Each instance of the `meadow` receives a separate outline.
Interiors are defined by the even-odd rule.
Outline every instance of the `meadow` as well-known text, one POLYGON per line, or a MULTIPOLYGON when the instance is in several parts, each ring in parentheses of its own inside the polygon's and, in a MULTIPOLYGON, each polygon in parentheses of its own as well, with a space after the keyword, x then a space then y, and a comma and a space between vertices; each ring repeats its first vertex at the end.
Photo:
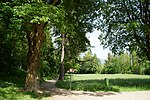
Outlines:
POLYGON ((67 74, 64 81, 58 81, 56 85, 61 88, 69 89, 74 90, 94 91, 113 91, 117 92, 128 91, 139 91, 150 90, 150 76, 148 75, 144 75, 126 74, 71 74, 71 87, 70 86, 70 75, 68 74, 67 74), (105 79, 106 77, 109 81, 109 83, 107 85, 105 79))
MULTIPOLYGON (((148 75, 141 75, 127 74, 66 74, 65 79, 64 81, 59 81, 55 84, 60 88, 76 90, 93 91, 113 91, 117 92, 126 91, 137 91, 150 90, 150 76, 148 75), (109 81, 109 85, 107 86, 104 79, 107 78, 109 81), (71 75, 71 89, 70 86, 70 75, 71 75)), ((7 77, 2 75, 0 77, 0 100, 40 100, 45 97, 49 97, 51 95, 43 94, 45 95, 40 95, 33 92, 26 92, 23 90, 24 82, 25 78, 21 76, 11 76, 7 77)))

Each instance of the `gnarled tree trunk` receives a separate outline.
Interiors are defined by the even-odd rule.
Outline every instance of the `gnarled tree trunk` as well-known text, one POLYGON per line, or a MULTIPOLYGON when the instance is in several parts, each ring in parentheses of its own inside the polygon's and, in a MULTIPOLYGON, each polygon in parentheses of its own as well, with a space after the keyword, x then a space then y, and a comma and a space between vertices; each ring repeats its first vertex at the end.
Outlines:
POLYGON ((32 31, 27 34, 28 42, 29 49, 28 50, 27 66, 27 73, 25 85, 25 90, 28 91, 37 91, 39 87, 39 78, 38 71, 40 66, 39 66, 40 50, 42 44, 45 38, 44 28, 44 26, 45 28, 44 23, 40 23, 42 24, 32 24, 32 31))

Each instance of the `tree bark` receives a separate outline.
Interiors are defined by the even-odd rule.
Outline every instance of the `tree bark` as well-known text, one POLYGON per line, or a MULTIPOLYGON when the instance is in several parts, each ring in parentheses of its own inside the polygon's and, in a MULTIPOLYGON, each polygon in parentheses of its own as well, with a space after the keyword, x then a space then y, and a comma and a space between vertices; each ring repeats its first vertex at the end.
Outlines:
POLYGON ((45 28, 44 23, 40 23, 42 24, 32 24, 32 31, 27 34, 28 43, 29 49, 28 48, 27 64, 27 72, 25 86, 25 90, 28 91, 34 91, 36 92, 38 90, 39 86, 39 78, 38 71, 40 66, 39 66, 40 50, 42 44, 45 38, 44 28, 44 26, 45 28))
POLYGON ((148 35, 148 39, 147 42, 148 40, 147 47, 148 45, 147 49, 148 47, 148 52, 147 56, 149 61, 150 61, 150 32, 148 35))
POLYGON ((62 34, 62 41, 61 46, 62 44, 61 53, 61 58, 60 71, 59 80, 64 80, 64 58, 65 54, 64 56, 65 52, 65 34, 62 34))

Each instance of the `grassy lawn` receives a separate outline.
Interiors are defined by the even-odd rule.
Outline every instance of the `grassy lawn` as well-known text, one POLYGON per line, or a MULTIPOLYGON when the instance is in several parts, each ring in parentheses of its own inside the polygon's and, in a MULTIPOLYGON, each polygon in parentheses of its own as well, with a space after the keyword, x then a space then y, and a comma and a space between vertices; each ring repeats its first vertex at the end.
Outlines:
POLYGON ((47 95, 42 95, 32 92, 27 92, 23 91, 23 89, 25 77, 20 76, 22 75, 18 76, 14 76, 0 75, 0 100, 41 100, 41 98, 49 96, 47 95))
MULTIPOLYGON (((114 91, 118 92, 123 91, 129 91, 150 90, 150 76, 146 75, 142 75, 118 74, 72 74, 72 80, 71 89, 74 90, 94 91, 114 91), (109 86, 106 86, 104 81, 104 77, 105 78, 109 79, 109 86)), ((22 91, 22 86, 23 88, 25 78, 24 78, 20 76, 2 76, 1 74, 0 79, 0 100, 42 100, 40 99, 48 96, 50 95, 40 95, 35 93, 27 92, 22 91)), ((57 86, 61 88, 70 89, 70 80, 69 76, 71 75, 66 75, 65 79, 66 80, 62 82, 62 81, 57 82, 57 86)))
MULTIPOLYGON (((114 91, 118 92, 123 91, 135 91, 150 90, 150 76, 148 75, 142 75, 126 74, 72 74, 72 79, 71 88, 72 90, 76 90, 93 91, 114 91), (105 83, 104 78, 110 79, 109 80, 109 86, 106 86, 105 83)), ((70 89, 70 79, 68 74, 67 76, 66 74, 65 81, 57 82, 57 86, 61 88, 70 89)))

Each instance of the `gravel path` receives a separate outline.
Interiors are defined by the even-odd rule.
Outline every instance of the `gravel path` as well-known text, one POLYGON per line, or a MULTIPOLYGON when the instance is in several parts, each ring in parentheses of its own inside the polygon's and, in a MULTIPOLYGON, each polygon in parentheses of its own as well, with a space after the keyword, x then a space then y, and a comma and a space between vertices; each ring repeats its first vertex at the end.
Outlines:
POLYGON ((52 97, 48 97, 41 100, 150 100, 150 91, 146 91, 130 92, 123 92, 119 93, 113 92, 93 92, 77 91, 72 91, 68 90, 60 89, 55 86, 56 81, 54 80, 48 80, 48 81, 42 84, 41 87, 42 87, 41 90, 45 92, 51 93, 52 95, 52 97))
POLYGON ((150 91, 144 91, 140 92, 129 92, 115 93, 111 95, 96 96, 84 95, 85 94, 79 95, 65 95, 67 96, 61 95, 57 95, 53 96, 51 100, 150 100, 150 91))

